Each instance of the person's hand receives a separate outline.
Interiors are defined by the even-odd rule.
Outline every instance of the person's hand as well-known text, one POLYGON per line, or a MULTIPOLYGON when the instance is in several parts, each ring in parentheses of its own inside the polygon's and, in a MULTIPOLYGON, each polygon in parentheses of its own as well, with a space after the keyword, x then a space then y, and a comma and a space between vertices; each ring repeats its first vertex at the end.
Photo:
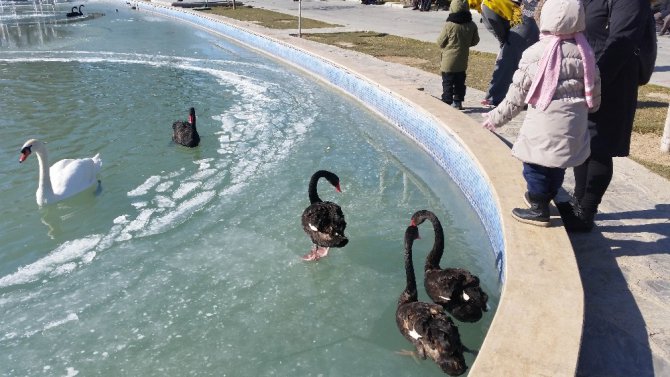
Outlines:
POLYGON ((487 129, 491 131, 494 131, 496 127, 495 124, 493 124, 490 118, 488 113, 482 113, 482 117, 484 118, 482 125, 485 129, 487 129))

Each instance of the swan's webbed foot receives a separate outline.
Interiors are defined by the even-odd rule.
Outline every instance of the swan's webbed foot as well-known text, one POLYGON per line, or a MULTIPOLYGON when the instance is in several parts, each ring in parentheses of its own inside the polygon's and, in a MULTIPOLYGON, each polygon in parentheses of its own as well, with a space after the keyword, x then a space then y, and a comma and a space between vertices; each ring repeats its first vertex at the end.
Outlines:
POLYGON ((396 354, 404 356, 411 356, 414 361, 418 364, 420 363, 419 358, 416 352, 414 351, 407 350, 403 349, 403 350, 394 352, 396 353, 396 354))
POLYGON ((102 192, 102 185, 101 180, 98 180, 97 182, 97 186, 95 192, 94 190, 94 195, 97 196, 99 196, 102 192))
POLYGON ((309 253, 306 254, 301 258, 305 261, 317 261, 322 258, 328 255, 329 249, 328 247, 320 247, 316 245, 314 245, 309 253))

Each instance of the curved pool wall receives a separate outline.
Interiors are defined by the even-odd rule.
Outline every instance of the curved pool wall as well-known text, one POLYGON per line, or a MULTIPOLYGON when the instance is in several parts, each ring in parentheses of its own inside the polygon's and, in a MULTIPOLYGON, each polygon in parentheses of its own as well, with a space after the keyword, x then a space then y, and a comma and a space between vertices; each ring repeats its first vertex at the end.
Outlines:
POLYGON ((520 163, 512 158, 507 147, 468 117, 445 106, 438 100, 425 93, 390 80, 372 69, 353 67, 345 57, 329 56, 325 50, 313 52, 314 44, 302 39, 265 33, 259 26, 156 3, 141 3, 143 11, 149 10, 167 17, 178 19, 219 34, 292 64, 343 91, 383 117, 422 147, 459 186, 483 223, 491 243, 502 287, 500 303, 481 349, 469 375, 474 376, 505 375, 566 376, 575 374, 583 320, 583 292, 572 248, 559 219, 552 220, 552 228, 542 229, 523 225, 504 216, 515 206, 523 205, 521 198, 525 185, 520 173, 520 163))

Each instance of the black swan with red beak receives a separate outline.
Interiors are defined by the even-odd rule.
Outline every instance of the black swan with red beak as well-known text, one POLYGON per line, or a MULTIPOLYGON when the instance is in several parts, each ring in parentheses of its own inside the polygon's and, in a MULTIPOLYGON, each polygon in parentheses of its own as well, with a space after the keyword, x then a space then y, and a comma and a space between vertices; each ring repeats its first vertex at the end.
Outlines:
POLYGON ((442 226, 435 214, 427 210, 419 210, 411 217, 411 224, 418 226, 428 219, 432 223, 435 235, 433 247, 426 259, 424 270, 424 285, 427 293, 434 302, 442 306, 459 321, 470 322, 477 322, 487 310, 488 295, 481 289, 479 278, 467 270, 459 268, 449 268, 441 269, 439 264, 444 251, 444 234, 442 226))
POLYGON ((175 143, 191 148, 199 146, 200 138, 196 128, 196 119, 195 110, 192 106, 189 111, 189 121, 178 121, 174 122, 172 126, 173 130, 173 136, 172 138, 175 143))
POLYGON ((70 18, 73 17, 83 16, 83 12, 81 10, 82 6, 83 7, 85 6, 83 4, 78 7, 74 6, 70 9, 72 10, 66 14, 66 17, 70 18))
POLYGON ((305 261, 313 261, 327 256, 330 247, 343 247, 349 242, 344 233, 346 226, 345 218, 340 206, 334 203, 321 200, 317 192, 317 184, 320 178, 324 178, 335 188, 337 192, 341 192, 339 177, 333 173, 325 170, 320 170, 313 174, 310 180, 308 190, 309 198, 311 203, 304 211, 302 215, 302 225, 304 230, 310 237, 313 243, 313 246, 310 252, 302 257, 305 261))
MULTIPOLYGON (((415 346, 418 356, 422 359, 430 358, 446 373, 453 376, 463 375, 467 368, 463 354, 467 349, 463 346, 458 329, 440 305, 418 301, 418 295, 412 257, 412 249, 413 243, 419 236, 418 229, 415 225, 411 225, 406 229, 404 241, 404 256, 406 276, 406 287, 398 299, 396 314, 396 324, 402 335, 415 346)), ((414 355, 414 351, 408 353, 414 355)))

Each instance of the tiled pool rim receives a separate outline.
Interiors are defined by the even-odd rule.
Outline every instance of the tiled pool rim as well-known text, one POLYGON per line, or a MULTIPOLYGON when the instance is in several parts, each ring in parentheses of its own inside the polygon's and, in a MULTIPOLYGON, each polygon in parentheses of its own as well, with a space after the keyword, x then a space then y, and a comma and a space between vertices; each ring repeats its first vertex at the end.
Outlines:
POLYGON ((252 29, 254 25, 241 25, 236 21, 157 3, 142 3, 143 7, 164 16, 181 20, 217 33, 294 65, 345 92, 385 118, 424 149, 458 185, 481 219, 490 240, 503 289, 500 304, 475 363, 470 370, 470 376, 489 375, 548 376, 575 375, 583 312, 583 296, 575 261, 569 241, 558 223, 543 234, 536 229, 506 221, 501 214, 503 209, 510 206, 500 202, 504 197, 495 183, 505 184, 507 191, 519 196, 525 189, 518 178, 520 170, 509 169, 519 163, 510 157, 507 148, 494 137, 479 130, 475 131, 487 136, 482 146, 478 139, 474 146, 465 139, 465 135, 452 128, 454 123, 474 123, 468 117, 442 106, 434 111, 436 99, 415 90, 411 98, 404 94, 408 89, 398 87, 391 89, 342 62, 336 62, 297 44, 304 44, 302 39, 288 40, 252 29), (531 246, 531 254, 546 253, 535 266, 524 266, 525 276, 510 275, 510 255, 518 247, 531 246), (492 170, 482 165, 478 150, 491 148, 488 154, 502 160, 503 171, 496 167, 492 170), (532 297, 524 303, 507 299, 520 293, 533 295, 557 293, 560 297, 553 297, 546 306, 537 304, 546 297, 532 297), (546 268, 553 268, 553 264, 559 265, 562 273, 556 274, 556 282, 546 278, 546 268), (528 289, 509 295, 512 278, 528 289), (557 249, 561 258, 554 259, 557 249), (506 180, 505 175, 518 177, 506 180), (413 97, 425 97, 419 102, 413 97), (571 309, 565 308, 567 300, 571 309), (554 299, 557 305, 551 308, 554 299))

